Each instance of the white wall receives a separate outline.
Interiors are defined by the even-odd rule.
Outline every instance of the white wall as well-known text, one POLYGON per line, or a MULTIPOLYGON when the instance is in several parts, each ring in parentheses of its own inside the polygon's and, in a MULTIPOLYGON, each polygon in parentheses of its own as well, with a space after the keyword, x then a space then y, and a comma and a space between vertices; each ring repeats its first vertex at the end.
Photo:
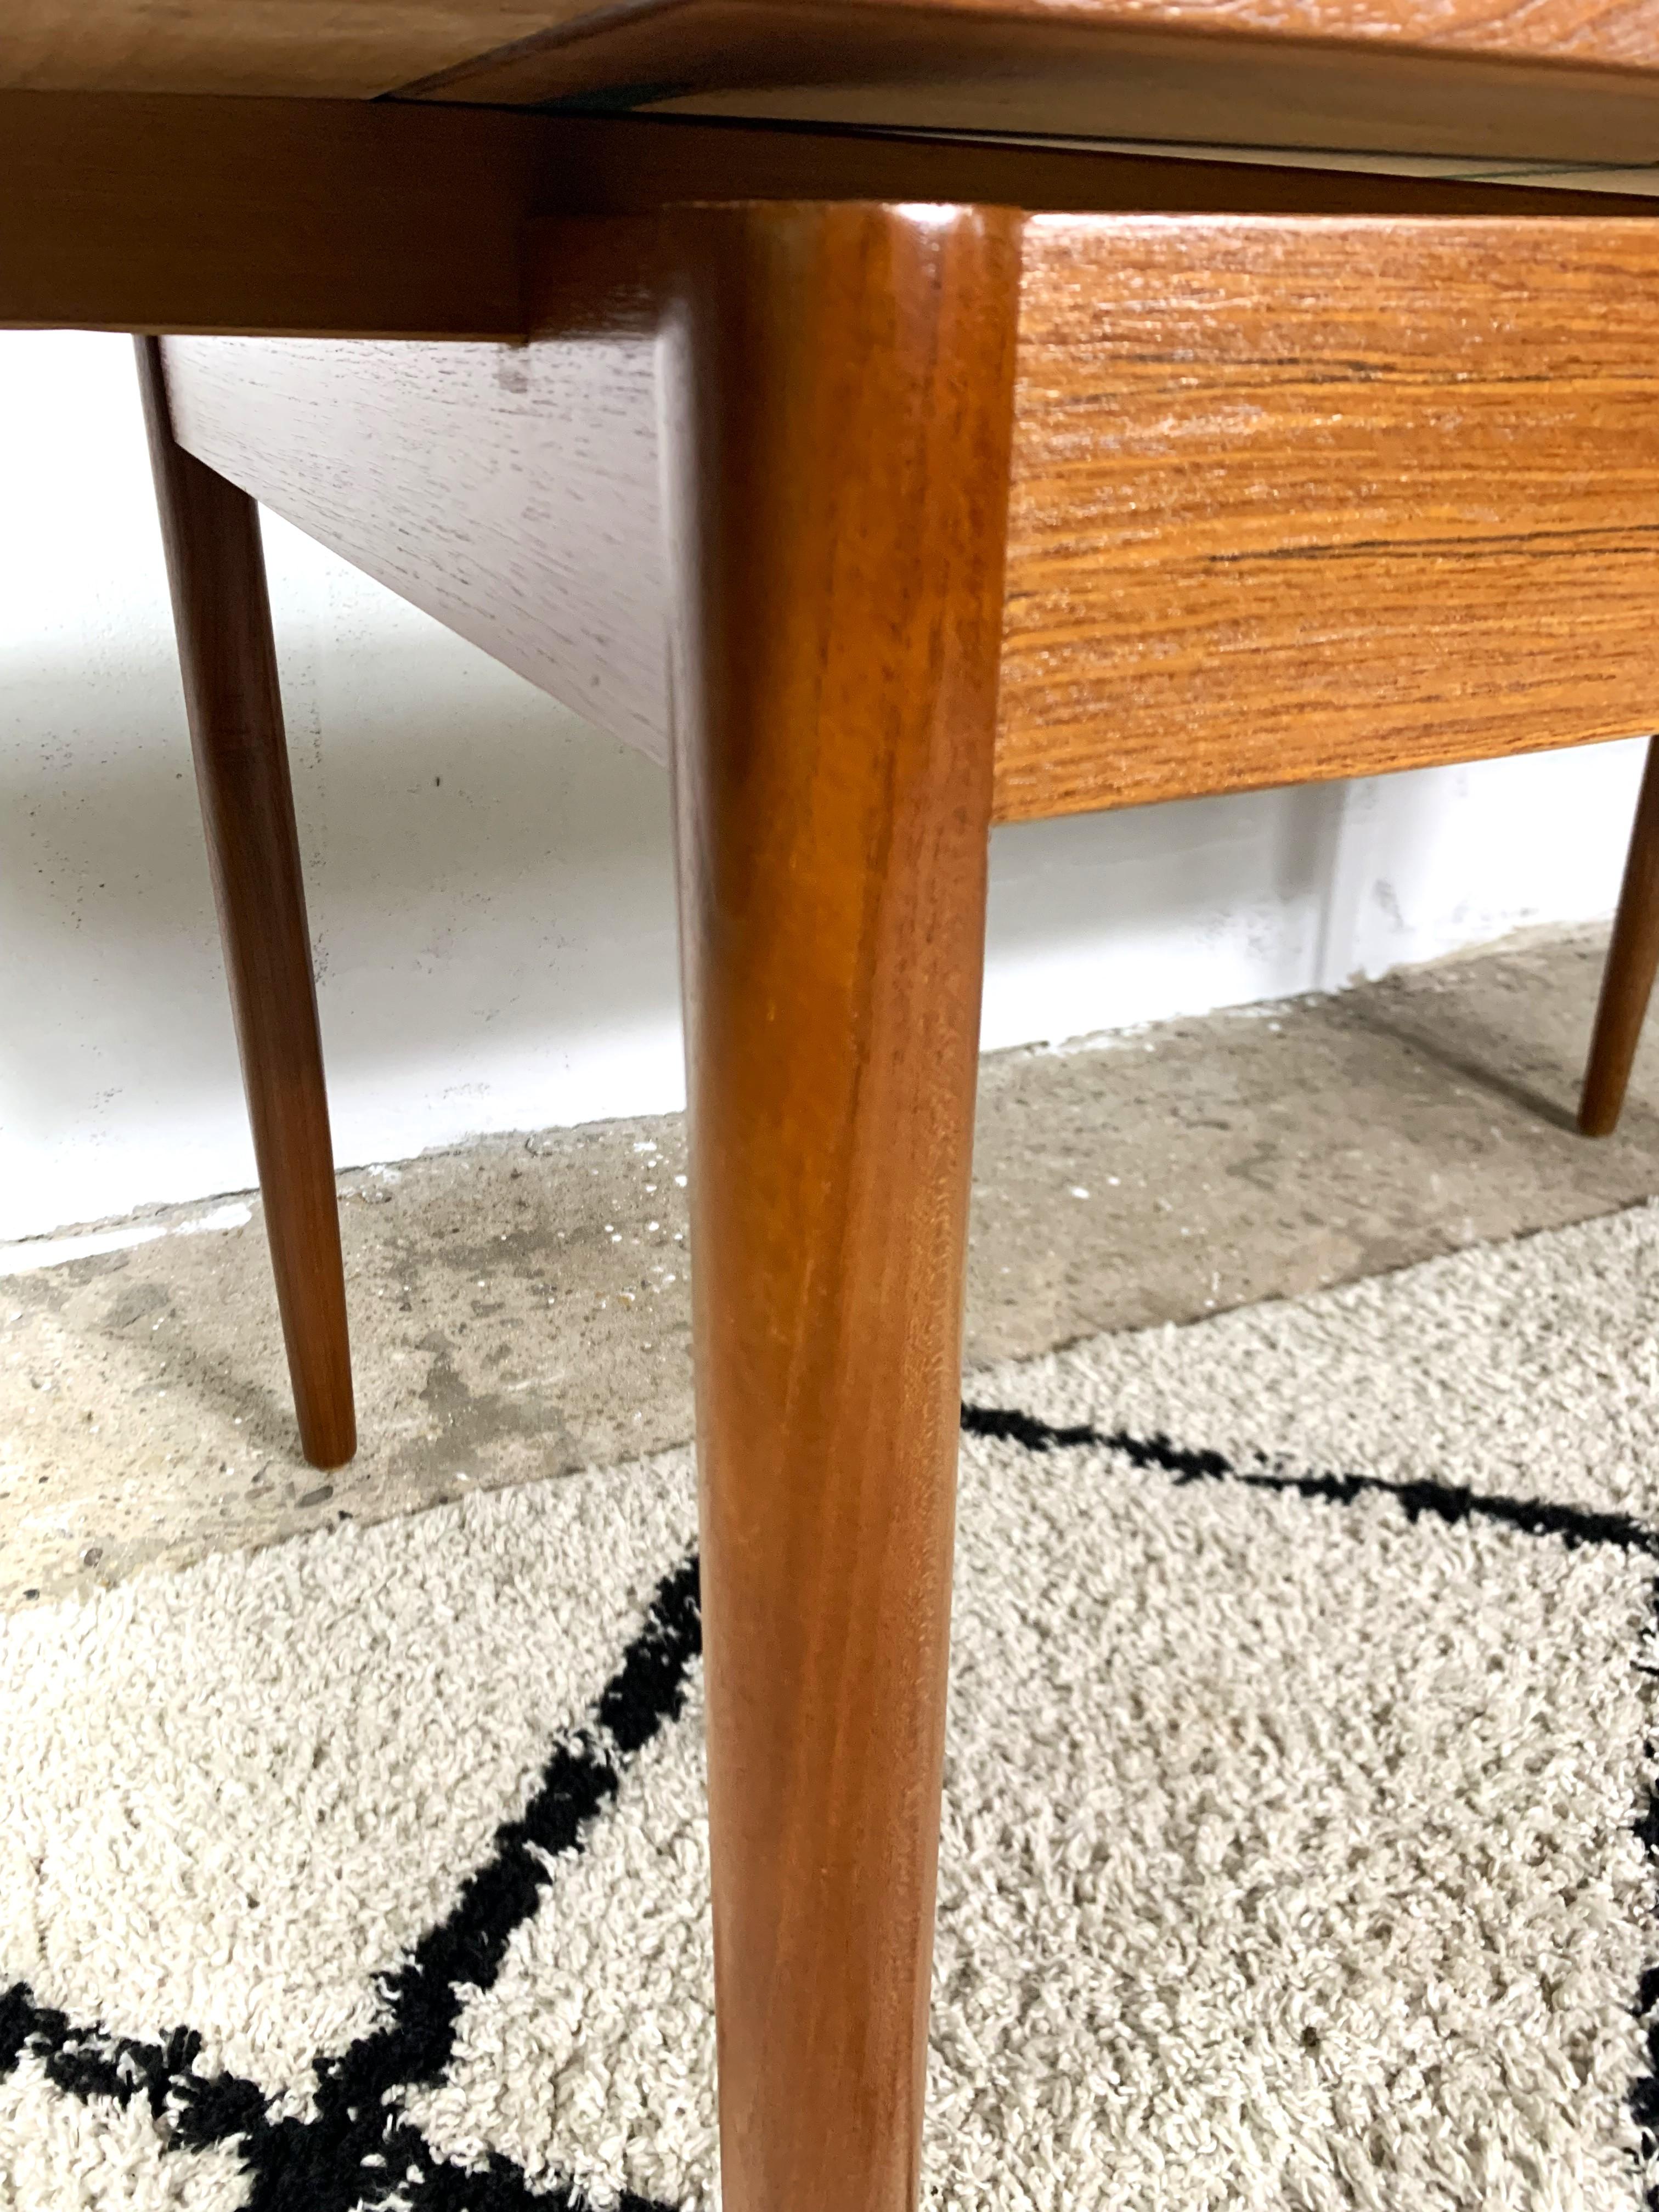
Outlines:
MULTIPOLYGON (((393 1158, 477 1133, 671 1109, 682 1103, 665 778, 270 518, 266 532, 341 1165, 393 1158)), ((0 1239, 246 1186, 252 1174, 210 900, 128 341, 115 337, 0 334, 0 1239)), ((1004 830, 994 838, 986 1045, 1060 1037, 1323 986, 1491 939, 1523 923, 1592 918, 1611 908, 1639 768, 1641 746, 1626 744, 1355 784, 1206 801, 1004 830)))

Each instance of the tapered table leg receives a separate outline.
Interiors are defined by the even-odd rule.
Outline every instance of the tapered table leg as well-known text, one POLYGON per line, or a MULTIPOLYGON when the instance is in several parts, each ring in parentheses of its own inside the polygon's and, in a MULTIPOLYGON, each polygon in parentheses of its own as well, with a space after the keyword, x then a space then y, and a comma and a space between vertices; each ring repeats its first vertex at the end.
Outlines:
POLYGON ((309 938, 257 511, 247 495, 182 449, 171 434, 158 340, 136 340, 198 781, 275 1278, 303 1451, 313 1466, 333 1468, 353 1456, 356 1431, 337 1200, 309 938))
POLYGON ((1016 217, 969 210, 794 207, 695 213, 677 219, 666 372, 668 503, 678 587, 674 774, 691 1127, 694 1291, 723 2187, 726 2212, 908 2212, 917 2190, 937 1844, 957 1435, 963 1277, 980 993, 1018 249, 1016 217))
POLYGON ((1650 739, 1629 849, 1620 898, 1607 961, 1579 1110, 1579 1127, 1583 1133, 1595 1137, 1612 1133, 1619 1121, 1659 961, 1659 739, 1650 739))

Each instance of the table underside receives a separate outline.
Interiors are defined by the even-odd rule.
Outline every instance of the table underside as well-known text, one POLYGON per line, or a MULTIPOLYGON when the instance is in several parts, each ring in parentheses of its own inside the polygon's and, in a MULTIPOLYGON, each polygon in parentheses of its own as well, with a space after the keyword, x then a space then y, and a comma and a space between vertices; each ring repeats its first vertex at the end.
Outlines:
POLYGON ((889 127, 1036 132, 1563 160, 1648 161, 1659 154, 1659 23, 1648 0, 648 0, 623 9, 588 0, 180 0, 161 10, 143 0, 14 0, 0 28, 0 88, 399 99, 743 115, 889 127))
MULTIPOLYGON (((1564 219, 1032 216, 1024 223, 995 770, 1000 821, 1436 763, 1642 732, 1659 720, 1654 550, 1659 478, 1659 217, 1564 219)), ((202 460, 567 703, 660 759, 668 754, 671 578, 665 568, 658 450, 665 216, 537 223, 530 245, 530 342, 515 346, 185 337, 164 349, 177 435, 202 460)))
POLYGON ((177 434, 198 457, 568 704, 659 758, 666 755, 670 606, 658 453, 665 243, 681 204, 935 202, 1024 210, 994 793, 1000 821, 1375 771, 1640 733, 1659 722, 1651 658, 1658 210, 1652 175, 1510 179, 1252 162, 876 133, 361 101, 0 92, 10 190, 0 198, 0 321, 163 331, 177 434))

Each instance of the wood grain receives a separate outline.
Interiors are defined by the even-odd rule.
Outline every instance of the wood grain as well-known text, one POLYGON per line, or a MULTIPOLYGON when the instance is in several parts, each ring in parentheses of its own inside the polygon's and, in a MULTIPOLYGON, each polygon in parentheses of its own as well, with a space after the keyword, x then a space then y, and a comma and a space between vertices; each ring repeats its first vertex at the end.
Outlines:
POLYGON ((303 1451, 313 1466, 332 1469, 354 1455, 356 1430, 340 1241, 327 1104, 302 878, 257 512, 246 496, 181 449, 172 436, 157 342, 138 339, 138 365, 173 602, 189 726, 280 1312, 303 1451))
POLYGON ((573 117, 359 102, 0 92, 0 325, 352 337, 521 337, 529 329, 526 276, 534 290, 546 255, 529 228, 539 216, 643 213, 678 202, 769 199, 936 200, 1060 210, 1560 215, 1651 214, 1653 204, 1637 198, 1087 151, 658 118, 573 117))
MULTIPOLYGON (((1639 733, 1659 722, 1652 659, 1654 514, 1659 500, 1659 217, 1549 221, 1077 217, 1032 219, 1024 286, 995 811, 1004 820, 1639 733)), ((352 346, 214 339, 168 343, 179 435, 200 458, 568 703, 660 758, 667 748, 666 629, 654 344, 663 274, 658 226, 618 219, 531 226, 526 346, 352 346)))
POLYGON ((1570 221, 1522 233, 1507 223, 1034 219, 1026 234, 998 766, 999 819, 1382 770, 1644 732, 1659 724, 1659 226, 1570 221))
POLYGON ((917 2188, 945 1684, 962 1313, 1018 244, 1015 217, 959 210, 844 207, 713 211, 678 222, 665 401, 677 596, 675 780, 690 1110, 697 1396, 723 2187, 726 2212, 909 2212, 917 2188))
POLYGON ((1617 161, 1655 159, 1654 91, 1659 44, 1651 0, 656 0, 627 8, 575 0, 12 0, 0 22, 0 88, 368 98, 391 90, 489 103, 582 100, 611 107, 673 100, 801 119, 908 125, 1617 161))
POLYGON ((1659 964, 1659 740, 1650 741, 1604 975, 1580 1105, 1578 1124, 1583 1134, 1596 1137, 1611 1135, 1618 1126, 1659 964))
POLYGON ((373 97, 412 78, 446 68, 493 46, 545 28, 580 6, 561 8, 558 0, 8 0, 0 23, 0 86, 21 89, 373 97))
POLYGON ((0 325, 353 337, 517 337, 527 333, 526 270, 533 290, 541 261, 528 226, 539 216, 641 213, 678 202, 758 198, 954 201, 1068 210, 1561 214, 1647 212, 1641 199, 1218 162, 659 119, 551 116, 357 102, 0 93, 0 325))
MULTIPOLYGON (((1382 47, 1390 46, 1639 67, 1659 64, 1659 31, 1649 0, 1090 0, 1088 14, 1097 23, 1186 30, 1207 35, 1232 32, 1272 40, 1319 40, 1382 47)), ((1005 0, 971 0, 977 12, 1000 11, 1005 0)), ((963 0, 930 0, 930 4, 955 10, 963 0)))
POLYGON ((658 5, 603 9, 405 90, 410 97, 642 107, 866 125, 1583 161, 1647 162, 1659 155, 1659 28, 1646 0, 1596 9, 1563 0, 1525 6, 1462 0, 1328 0, 1213 9, 1204 0, 1170 7, 1105 0, 658 0, 658 5))
POLYGON ((666 600, 659 496, 654 333, 622 302, 607 319, 602 283, 589 296, 574 280, 587 261, 576 240, 561 271, 590 316, 580 332, 518 347, 181 337, 166 342, 167 373, 179 436, 189 450, 291 521, 553 696, 661 761, 667 750, 666 600))
MULTIPOLYGON (((0 88, 368 97, 437 75, 494 70, 543 51, 574 25, 599 40, 614 32, 617 9, 584 0, 11 0, 0 23, 0 88)), ((1629 68, 1653 68, 1659 46, 1649 0, 1076 0, 1066 12, 1093 32, 1153 29, 1210 37, 1226 33, 1273 42, 1334 42, 1629 68)), ((824 10, 819 38, 854 46, 870 35, 860 20, 921 16, 934 45, 949 47, 963 27, 993 13, 1036 33, 1060 10, 1035 0, 845 0, 824 10)), ((647 11, 649 38, 660 41, 673 10, 661 4, 647 11)), ((719 53, 705 50, 705 70, 719 71, 719 53)), ((750 9, 776 20, 775 6, 750 9)))

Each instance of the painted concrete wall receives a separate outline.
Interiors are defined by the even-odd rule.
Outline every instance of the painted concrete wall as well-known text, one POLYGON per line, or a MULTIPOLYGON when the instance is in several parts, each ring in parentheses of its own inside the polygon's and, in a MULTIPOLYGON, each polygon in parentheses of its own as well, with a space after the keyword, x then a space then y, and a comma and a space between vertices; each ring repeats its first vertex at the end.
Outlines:
MULTIPOLYGON (((665 780, 658 769, 580 723, 275 520, 265 526, 341 1165, 395 1158, 477 1133, 665 1109, 682 1103, 665 780)), ((114 337, 0 334, 0 1240, 247 1186, 252 1169, 212 916, 128 343, 114 337)), ((994 839, 985 1044, 1053 1039, 1320 987, 1492 939, 1523 924, 1590 918, 1611 908, 1639 768, 1638 744, 1367 782, 1196 803, 1000 831, 994 839)))

